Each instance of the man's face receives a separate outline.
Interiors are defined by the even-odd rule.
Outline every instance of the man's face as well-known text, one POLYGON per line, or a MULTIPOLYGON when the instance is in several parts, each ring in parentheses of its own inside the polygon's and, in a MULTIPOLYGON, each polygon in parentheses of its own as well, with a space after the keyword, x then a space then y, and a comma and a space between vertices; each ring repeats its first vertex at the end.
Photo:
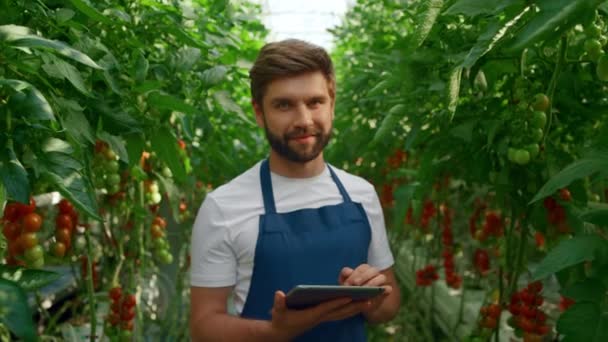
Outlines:
POLYGON ((259 105, 254 103, 258 125, 264 128, 269 142, 274 151, 289 161, 302 163, 311 161, 318 157, 331 138, 332 125, 334 112, 334 100, 330 95, 329 84, 321 72, 314 72, 276 80, 268 85, 263 101, 263 110, 259 105))

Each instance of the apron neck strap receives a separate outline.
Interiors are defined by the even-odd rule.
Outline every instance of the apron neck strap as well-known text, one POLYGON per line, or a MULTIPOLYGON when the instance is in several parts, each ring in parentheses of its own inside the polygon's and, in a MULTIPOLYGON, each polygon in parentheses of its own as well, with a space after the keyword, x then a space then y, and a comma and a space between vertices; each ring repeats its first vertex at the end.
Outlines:
MULTIPOLYGON (((265 159, 262 163, 260 169, 260 175, 263 199, 266 213, 268 214, 272 214, 276 213, 276 209, 271 180, 269 164, 268 159, 265 159)), ((345 203, 350 203, 351 199, 343 185, 331 167, 327 164, 332 178, 339 190, 342 196, 345 203)))

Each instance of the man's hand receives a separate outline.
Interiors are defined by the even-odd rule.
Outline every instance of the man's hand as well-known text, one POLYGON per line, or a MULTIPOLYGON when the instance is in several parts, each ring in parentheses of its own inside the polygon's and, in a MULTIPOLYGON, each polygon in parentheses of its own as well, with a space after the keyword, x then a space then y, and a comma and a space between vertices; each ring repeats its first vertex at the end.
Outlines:
POLYGON ((287 308, 286 303, 286 295, 281 291, 275 292, 274 303, 271 313, 272 319, 271 323, 273 328, 281 340, 290 340, 321 323, 325 322, 345 319, 358 314, 367 310, 373 305, 370 301, 354 302, 349 298, 342 298, 328 301, 307 309, 299 310, 292 310, 287 308))
POLYGON ((394 288, 389 283, 387 277, 375 268, 367 264, 361 264, 355 269, 344 267, 341 272, 338 280, 340 285, 357 286, 380 286, 384 288, 384 292, 380 295, 370 300, 370 305, 362 313, 369 313, 373 312, 380 307, 386 298, 389 297, 394 288))

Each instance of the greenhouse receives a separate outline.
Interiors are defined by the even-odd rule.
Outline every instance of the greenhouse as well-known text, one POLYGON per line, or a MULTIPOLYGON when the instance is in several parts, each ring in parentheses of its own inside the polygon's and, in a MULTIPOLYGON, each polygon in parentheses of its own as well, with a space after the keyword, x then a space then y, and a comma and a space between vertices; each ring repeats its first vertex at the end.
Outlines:
POLYGON ((0 341, 541 341, 608 341, 608 41, 608 0, 2 0, 0 8, 0 341))

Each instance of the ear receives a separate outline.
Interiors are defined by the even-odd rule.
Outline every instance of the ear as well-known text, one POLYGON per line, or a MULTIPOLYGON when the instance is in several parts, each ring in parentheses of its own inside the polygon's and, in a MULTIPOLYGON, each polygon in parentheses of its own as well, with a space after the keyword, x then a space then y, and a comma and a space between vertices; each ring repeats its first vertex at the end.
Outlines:
POLYGON ((254 100, 252 100, 252 106, 254 110, 257 124, 260 128, 264 128, 264 114, 261 105, 259 104, 254 100))

